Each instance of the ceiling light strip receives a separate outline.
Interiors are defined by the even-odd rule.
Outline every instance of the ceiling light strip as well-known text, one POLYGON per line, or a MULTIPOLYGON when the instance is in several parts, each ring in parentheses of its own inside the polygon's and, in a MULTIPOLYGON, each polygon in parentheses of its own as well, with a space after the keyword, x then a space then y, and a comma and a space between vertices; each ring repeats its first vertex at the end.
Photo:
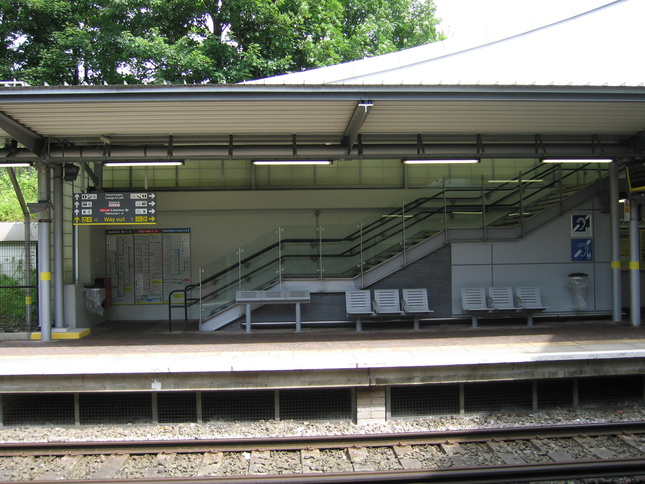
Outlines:
POLYGON ((255 165, 331 165, 333 161, 329 160, 254 160, 253 163, 255 165))
POLYGON ((405 164, 472 164, 479 163, 480 160, 476 159, 404 159, 403 162, 405 164))
POLYGON ((103 162, 103 166, 110 167, 135 167, 158 166, 179 166, 184 165, 184 161, 176 161, 171 160, 167 161, 142 161, 138 162, 134 161, 130 162, 116 162, 118 161, 103 162))

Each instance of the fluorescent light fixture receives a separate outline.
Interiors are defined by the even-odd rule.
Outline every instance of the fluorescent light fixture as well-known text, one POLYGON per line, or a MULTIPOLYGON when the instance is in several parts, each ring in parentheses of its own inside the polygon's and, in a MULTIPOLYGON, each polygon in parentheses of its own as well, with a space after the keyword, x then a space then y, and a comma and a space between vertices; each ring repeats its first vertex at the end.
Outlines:
POLYGON ((6 167, 4 168, 15 167, 27 167, 31 166, 31 164, 27 162, 0 162, 0 167, 6 167))
POLYGON ((331 165, 333 161, 329 160, 254 160, 253 163, 255 165, 331 165))
POLYGON ((479 163, 479 159, 404 159, 403 162, 405 164, 472 164, 479 163))
MULTIPOLYGON (((520 183, 520 180, 516 179, 491 179, 493 180, 488 180, 488 183, 520 183)), ((522 183, 540 183, 544 181, 541 179, 527 179, 525 180, 521 180, 522 183)))
POLYGON ((381 215, 382 218, 412 218, 413 216, 414 215, 410 215, 392 214, 384 214, 386 215, 381 215))
POLYGON ((104 162, 102 166, 113 167, 134 167, 157 166, 177 166, 184 165, 184 161, 168 160, 169 161, 158 160, 156 161, 124 161, 122 162, 118 161, 104 162))
POLYGON ((585 159, 579 158, 581 159, 571 158, 564 158, 560 159, 555 158, 551 159, 542 159, 542 163, 611 163, 614 159, 600 158, 585 159))

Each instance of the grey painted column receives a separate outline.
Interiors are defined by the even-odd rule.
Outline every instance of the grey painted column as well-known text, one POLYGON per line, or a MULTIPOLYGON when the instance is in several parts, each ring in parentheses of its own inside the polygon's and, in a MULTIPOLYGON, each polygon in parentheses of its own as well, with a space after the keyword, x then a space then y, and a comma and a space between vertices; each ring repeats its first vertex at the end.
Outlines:
POLYGON ((53 221, 54 241, 54 270, 53 274, 54 280, 54 327, 59 328, 64 328, 64 314, 63 310, 64 298, 64 277, 63 232, 63 170, 62 166, 58 164, 53 166, 53 207, 54 217, 53 221))
POLYGON ((41 341, 51 341, 51 278, 52 280, 50 253, 51 211, 49 203, 50 198, 49 189, 49 166, 45 163, 38 164, 38 188, 39 202, 45 203, 46 207, 38 213, 38 243, 37 247, 38 255, 38 304, 39 322, 41 330, 41 341))
POLYGON ((620 243, 620 230, 619 225, 620 215, 619 192, 618 169, 618 162, 614 160, 610 165, 609 171, 610 205, 610 227, 611 249, 612 296, 612 312, 613 322, 622 322, 621 283, 620 243))
POLYGON ((630 213, 629 236, 630 258, 629 266, 630 278, 631 306, 631 320, 632 326, 641 326, 641 320, 640 280, 640 261, 639 238, 639 228, 640 208, 637 203, 630 201, 630 213))

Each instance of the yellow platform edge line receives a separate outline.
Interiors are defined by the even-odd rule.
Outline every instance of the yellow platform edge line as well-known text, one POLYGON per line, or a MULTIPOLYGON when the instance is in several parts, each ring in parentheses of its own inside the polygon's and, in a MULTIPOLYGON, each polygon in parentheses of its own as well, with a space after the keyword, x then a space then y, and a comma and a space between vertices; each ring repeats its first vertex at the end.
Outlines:
MULTIPOLYGON (((51 336, 52 340, 75 339, 80 339, 88 335, 92 332, 89 328, 85 328, 78 331, 64 332, 56 332, 52 331, 51 336)), ((30 338, 32 340, 42 340, 41 332, 32 332, 30 338)))

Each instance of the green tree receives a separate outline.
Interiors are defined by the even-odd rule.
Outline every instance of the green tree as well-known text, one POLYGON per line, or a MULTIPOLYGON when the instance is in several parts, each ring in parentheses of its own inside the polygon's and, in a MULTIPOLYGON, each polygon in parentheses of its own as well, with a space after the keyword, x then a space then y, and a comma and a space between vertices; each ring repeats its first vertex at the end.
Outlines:
POLYGON ((0 75, 6 79, 16 78, 35 84, 109 84, 150 82, 161 83, 235 82, 313 68, 385 53, 434 41, 442 37, 436 28, 437 22, 433 0, 199 0, 0 0, 0 22, 1 46, 0 75))
MULTIPOLYGON (((20 205, 10 178, 7 169, 0 168, 0 222, 24 222, 24 217, 20 205)), ((26 202, 36 202, 38 199, 38 175, 36 170, 32 168, 16 168, 15 170, 17 179, 26 202)))

